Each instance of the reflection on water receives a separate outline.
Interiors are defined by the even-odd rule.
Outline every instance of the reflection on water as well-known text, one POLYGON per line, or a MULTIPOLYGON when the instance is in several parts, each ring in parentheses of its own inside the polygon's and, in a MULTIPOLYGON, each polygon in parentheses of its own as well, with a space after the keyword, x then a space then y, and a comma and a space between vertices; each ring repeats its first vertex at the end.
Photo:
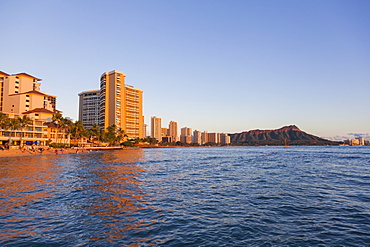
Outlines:
MULTIPOLYGON (((45 157, 29 157, 25 158, 18 158, 0 159, 0 188, 1 192, 0 209, 0 215, 2 222, 13 227, 26 221, 31 222, 38 217, 30 215, 27 206, 33 202, 42 200, 52 195, 54 192, 45 190, 42 188, 51 180, 57 181, 58 167, 53 160, 49 160, 45 157)), ((16 229, 0 229, 0 239, 15 237, 19 235, 30 235, 31 228, 26 228, 22 230, 16 229)))
POLYGON ((32 242, 41 243, 46 243, 53 240, 57 235, 61 235, 62 244, 75 236, 70 234, 76 231, 80 233, 81 241, 116 241, 122 238, 127 229, 133 229, 145 226, 152 223, 144 220, 132 217, 141 208, 137 201, 145 197, 141 190, 140 182, 136 179, 144 170, 135 164, 142 161, 143 153, 141 149, 122 150, 53 156, 28 157, 16 158, 1 158, 0 163, 0 220, 2 227, 0 227, 0 239, 32 239, 32 242))
POLYGON ((207 147, 203 148, 136 149, 50 156, 0 159, 0 246, 195 246, 368 246, 370 227, 370 156, 369 147, 360 148, 350 147, 207 147))

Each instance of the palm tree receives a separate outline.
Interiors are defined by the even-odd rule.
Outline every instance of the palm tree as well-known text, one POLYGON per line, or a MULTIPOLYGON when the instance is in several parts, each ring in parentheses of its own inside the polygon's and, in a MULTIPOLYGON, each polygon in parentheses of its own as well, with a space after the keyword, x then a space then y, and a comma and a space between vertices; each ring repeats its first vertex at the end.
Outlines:
POLYGON ((105 141, 107 141, 111 147, 115 142, 116 136, 116 127, 115 125, 111 125, 106 128, 106 132, 104 133, 104 137, 105 141))
POLYGON ((125 132, 122 128, 118 128, 120 129, 116 130, 116 141, 119 145, 124 139, 124 138, 128 137, 125 133, 125 132))
POLYGON ((71 125, 71 127, 70 132, 72 136, 80 141, 82 137, 87 135, 88 134, 86 129, 83 125, 81 121, 77 121, 71 125))
POLYGON ((19 127, 21 130, 20 143, 19 147, 20 146, 21 148, 22 144, 23 130, 30 125, 32 125, 33 122, 32 121, 27 115, 23 115, 22 117, 18 117, 17 119, 18 121, 19 127))
MULTIPOLYGON (((69 133, 70 133, 71 127, 72 129, 73 122, 69 119, 65 118, 61 118, 60 122, 59 127, 63 132, 63 136, 64 136, 69 133)), ((64 144, 66 144, 65 141, 64 144)))
POLYGON ((8 120, 9 119, 7 115, 2 112, 0 112, 0 128, 4 129, 7 124, 6 124, 8 120))
POLYGON ((0 128, 3 130, 8 130, 9 128, 9 117, 5 114, 1 112, 0 113, 0 128))
MULTIPOLYGON (((9 129, 11 129, 14 133, 14 138, 15 136, 15 130, 20 129, 20 126, 18 118, 11 118, 8 123, 9 129)), ((11 135, 10 133, 9 140, 9 144, 10 146, 11 139, 11 135)))
POLYGON ((110 145, 116 145, 120 143, 127 135, 125 134, 123 129, 119 128, 117 129, 116 125, 112 125, 112 126, 107 127, 107 131, 105 133, 106 140, 109 144, 110 145))
POLYGON ((98 124, 94 123, 90 129, 89 128, 88 133, 90 140, 93 138, 95 138, 100 142, 104 141, 103 140, 103 137, 104 131, 100 128, 98 124))
POLYGON ((60 124, 63 118, 61 114, 60 113, 56 113, 58 114, 53 115, 52 120, 52 124, 53 122, 56 126, 56 142, 58 145, 58 139, 60 124))

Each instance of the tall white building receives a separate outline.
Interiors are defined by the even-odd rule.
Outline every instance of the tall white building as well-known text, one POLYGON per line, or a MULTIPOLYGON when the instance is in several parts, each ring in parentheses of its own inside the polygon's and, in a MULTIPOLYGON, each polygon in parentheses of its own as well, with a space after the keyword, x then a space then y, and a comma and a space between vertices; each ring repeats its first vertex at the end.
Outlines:
POLYGON ((91 128, 93 124, 99 124, 99 100, 100 90, 90 90, 88 91, 84 91, 78 94, 79 96, 79 119, 86 128, 91 128))

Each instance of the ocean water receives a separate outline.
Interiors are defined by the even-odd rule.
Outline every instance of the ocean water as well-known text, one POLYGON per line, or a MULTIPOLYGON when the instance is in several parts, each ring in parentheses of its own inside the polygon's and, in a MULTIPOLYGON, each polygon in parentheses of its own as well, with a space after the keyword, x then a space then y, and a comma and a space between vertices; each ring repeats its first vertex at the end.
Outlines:
POLYGON ((370 147, 202 147, 196 148, 133 149, 78 154, 0 159, 0 246, 370 246, 370 147))

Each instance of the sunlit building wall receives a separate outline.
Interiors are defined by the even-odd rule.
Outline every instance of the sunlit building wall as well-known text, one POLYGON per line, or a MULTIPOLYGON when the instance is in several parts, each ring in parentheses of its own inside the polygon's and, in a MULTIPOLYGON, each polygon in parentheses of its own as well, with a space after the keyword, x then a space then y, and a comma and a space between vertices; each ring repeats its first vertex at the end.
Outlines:
POLYGON ((174 140, 175 142, 178 141, 179 141, 178 128, 178 123, 174 121, 170 121, 169 126, 169 133, 168 135, 173 138, 171 139, 174 140))
POLYGON ((50 95, 40 90, 40 83, 41 79, 37 78, 26 73, 20 73, 11 75, 0 71, 0 90, 1 94, 0 99, 0 111, 5 113, 14 114, 23 114, 31 110, 38 109, 45 109, 49 111, 54 113, 56 110, 56 96, 50 95))
POLYGON ((227 134, 223 133, 221 134, 220 135, 220 143, 223 144, 230 144, 231 140, 230 141, 230 136, 227 134))
POLYGON ((218 133, 208 133, 208 142, 213 143, 219 143, 218 133))
POLYGON ((128 138, 143 138, 144 127, 143 106, 143 90, 125 84, 125 79, 126 75, 120 71, 114 70, 109 72, 103 73, 100 79, 99 121, 99 126, 105 129, 110 126, 114 125, 118 128, 123 129, 128 138))
POLYGON ((197 130, 195 130, 194 129, 193 134, 192 142, 197 144, 201 144, 201 132, 197 130))
POLYGON ((181 128, 180 142, 187 143, 191 143, 192 141, 192 129, 187 127, 183 127, 185 128, 181 128))
POLYGON ((209 132, 205 131, 201 133, 201 144, 205 144, 205 143, 209 142, 208 139, 208 133, 209 132))
POLYGON ((166 128, 162 128, 161 133, 162 131, 162 137, 164 137, 168 136, 168 129, 166 128))
POLYGON ((154 116, 152 117, 151 118, 151 137, 157 139, 160 143, 162 140, 162 122, 161 118, 159 118, 154 116))

